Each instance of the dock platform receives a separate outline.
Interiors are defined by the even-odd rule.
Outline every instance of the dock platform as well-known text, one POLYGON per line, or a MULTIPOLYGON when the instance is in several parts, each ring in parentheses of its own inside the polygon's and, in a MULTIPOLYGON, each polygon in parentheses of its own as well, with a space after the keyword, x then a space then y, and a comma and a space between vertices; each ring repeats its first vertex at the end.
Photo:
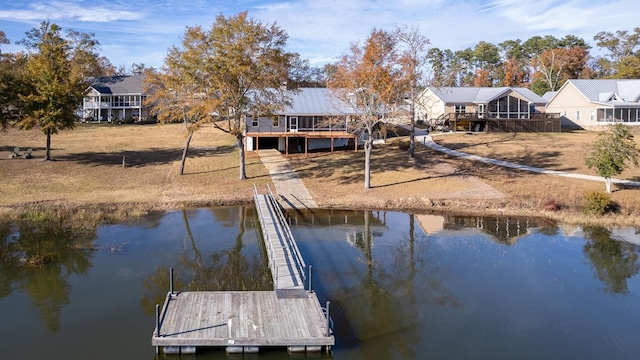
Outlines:
POLYGON ((314 347, 330 346, 334 344, 333 336, 327 336, 327 321, 315 293, 302 291, 296 296, 279 297, 276 291, 217 292, 201 291, 169 294, 159 336, 153 336, 152 345, 174 347, 260 347, 264 346, 287 347, 295 346, 314 347))
POLYGON ((161 347, 166 354, 181 354, 194 353, 199 347, 224 347, 228 353, 257 353, 261 347, 285 347, 291 352, 329 351, 335 343, 329 311, 329 302, 323 308, 315 293, 304 287, 306 265, 299 252, 284 216, 272 194, 260 195, 254 187, 254 195, 274 283, 274 291, 223 291, 174 292, 173 281, 162 308, 156 307, 156 327, 152 336, 152 344, 158 351, 161 347))

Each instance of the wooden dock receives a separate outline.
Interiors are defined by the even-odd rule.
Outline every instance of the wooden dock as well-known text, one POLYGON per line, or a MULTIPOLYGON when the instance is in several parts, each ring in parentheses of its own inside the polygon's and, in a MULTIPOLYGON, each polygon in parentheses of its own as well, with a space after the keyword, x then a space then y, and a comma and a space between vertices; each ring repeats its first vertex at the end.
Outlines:
POLYGON ((335 344, 330 317, 328 311, 329 303, 323 308, 314 292, 304 288, 306 265, 300 255, 287 223, 272 194, 260 195, 254 187, 254 195, 269 259, 269 263, 274 281, 274 291, 235 291, 225 292, 211 291, 189 292, 175 292, 172 285, 161 310, 157 305, 156 327, 152 337, 152 345, 168 354, 193 353, 200 347, 225 347, 229 353, 250 353, 259 351, 259 347, 285 347, 291 352, 328 351, 335 344))
POLYGON ((269 260, 269 264, 272 274, 275 290, 281 290, 304 289, 306 265, 300 254, 296 243, 291 233, 290 229, 278 204, 271 192, 267 194, 258 194, 254 187, 254 197, 257 211, 269 260))

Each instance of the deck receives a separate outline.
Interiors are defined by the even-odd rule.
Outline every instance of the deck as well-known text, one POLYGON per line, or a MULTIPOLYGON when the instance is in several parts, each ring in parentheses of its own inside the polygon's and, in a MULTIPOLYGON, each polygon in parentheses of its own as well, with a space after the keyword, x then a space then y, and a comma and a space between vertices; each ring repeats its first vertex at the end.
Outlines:
MULTIPOLYGON (((296 131, 248 131, 245 137, 257 139, 256 140, 254 151, 260 150, 260 138, 285 138, 285 155, 290 154, 290 139, 300 138, 304 140, 304 153, 308 154, 308 143, 310 139, 349 139, 353 140, 354 151, 357 151, 358 145, 358 135, 344 130, 324 130, 303 129, 296 131)), ((334 148, 333 141, 331 141, 330 150, 333 154, 334 148)))
POLYGON ((272 346, 284 347, 297 346, 321 346, 334 345, 333 336, 327 336, 327 321, 315 293, 302 291, 295 296, 280 296, 276 291, 218 292, 201 291, 169 294, 159 336, 154 335, 152 342, 153 346, 216 347, 249 347, 272 346))
POLYGON ((254 187, 254 197, 261 224, 274 283, 274 291, 217 291, 173 292, 173 280, 161 311, 157 305, 156 327, 152 337, 152 345, 168 354, 193 353, 200 347, 225 347, 229 353, 249 353, 259 351, 260 347, 284 347, 293 352, 320 351, 323 347, 328 351, 335 343, 331 328, 331 321, 328 312, 329 303, 323 308, 314 292, 304 289, 306 267, 283 215, 272 194, 260 195, 254 187))

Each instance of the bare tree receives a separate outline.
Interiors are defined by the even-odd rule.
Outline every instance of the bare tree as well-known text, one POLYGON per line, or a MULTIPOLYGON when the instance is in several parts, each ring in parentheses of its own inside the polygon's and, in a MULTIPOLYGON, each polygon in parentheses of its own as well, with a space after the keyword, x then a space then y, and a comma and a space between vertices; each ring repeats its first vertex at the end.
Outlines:
POLYGON ((408 154, 410 158, 414 158, 415 154, 415 135, 416 105, 416 97, 420 89, 426 87, 425 78, 425 68, 428 62, 427 54, 430 40, 419 32, 419 27, 400 26, 396 28, 395 35, 398 42, 400 54, 398 59, 402 72, 402 81, 406 89, 410 104, 409 116, 410 118, 410 140, 408 154))

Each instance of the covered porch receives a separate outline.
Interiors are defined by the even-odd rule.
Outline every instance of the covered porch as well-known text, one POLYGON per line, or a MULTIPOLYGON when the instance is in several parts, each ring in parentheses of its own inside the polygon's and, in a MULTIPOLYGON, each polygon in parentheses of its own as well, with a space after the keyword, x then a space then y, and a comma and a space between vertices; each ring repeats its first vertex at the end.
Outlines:
POLYGON ((332 154, 336 147, 352 147, 356 152, 358 143, 356 134, 343 131, 306 131, 284 132, 262 132, 246 132, 246 139, 247 143, 245 148, 249 151, 257 151, 261 149, 274 148, 282 152, 286 155, 293 153, 304 153, 306 156, 310 150, 319 149, 329 149, 332 154))

